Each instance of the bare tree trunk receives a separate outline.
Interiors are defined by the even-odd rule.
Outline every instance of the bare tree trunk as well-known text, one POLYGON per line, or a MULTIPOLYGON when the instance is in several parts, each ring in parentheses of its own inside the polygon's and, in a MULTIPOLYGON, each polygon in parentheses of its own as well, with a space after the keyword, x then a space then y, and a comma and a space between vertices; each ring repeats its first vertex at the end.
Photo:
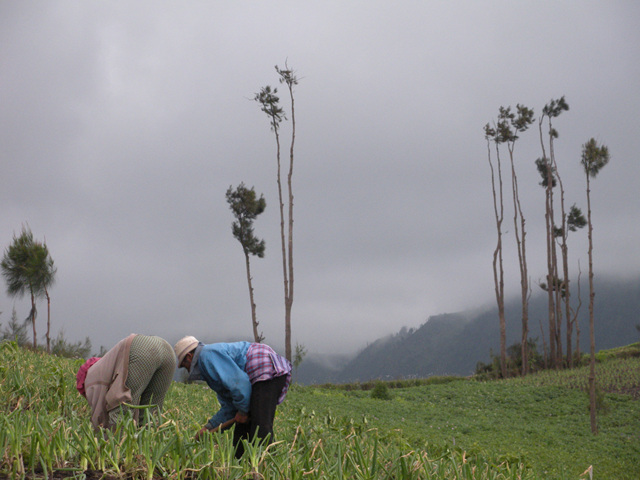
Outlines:
POLYGON ((33 332, 33 349, 36 350, 37 348, 36 321, 36 315, 37 309, 36 311, 35 297, 33 291, 33 289, 31 289, 31 304, 32 306, 30 315, 31 317, 32 326, 33 332))
POLYGON ((541 318, 539 321, 541 334, 541 338, 543 343, 543 353, 544 365, 545 371, 548 367, 548 351, 544 333, 542 322, 541 318))
POLYGON ((578 364, 582 363, 579 361, 580 357, 580 331, 579 322, 577 321, 579 312, 581 308, 582 303, 581 296, 581 291, 580 282, 581 272, 579 263, 578 261, 579 270, 577 283, 577 287, 578 305, 575 311, 572 312, 572 319, 571 323, 576 329, 576 346, 575 355, 578 359, 578 364))
POLYGON ((293 84, 288 82, 291 104, 292 133, 291 137, 289 170, 287 179, 288 183, 289 206, 288 217, 288 261, 289 283, 285 298, 285 355, 288 360, 292 362, 291 318, 291 314, 294 296, 294 278, 293 255, 293 203, 294 197, 292 187, 292 181, 294 158, 294 148, 296 131, 295 108, 293 90, 293 84))
POLYGON ((548 306, 549 330, 549 346, 550 364, 555 366, 556 358, 556 342, 555 340, 556 330, 554 296, 553 262, 552 247, 553 242, 552 233, 552 228, 551 209, 550 205, 552 201, 549 194, 550 187, 547 187, 546 204, 546 214, 545 214, 547 233, 547 284, 548 306))
POLYGON ((49 296, 47 288, 45 286, 45 293, 47 300, 47 330, 46 335, 47 349, 47 353, 51 354, 50 341, 50 296, 49 296))
POLYGON ((545 211, 546 240, 547 254, 547 284, 548 306, 549 336, 549 346, 550 364, 556 364, 556 326, 554 296, 554 266, 553 255, 554 247, 553 228, 554 224, 553 215, 553 174, 552 165, 546 155, 542 129, 544 115, 539 122, 539 129, 540 139, 543 155, 542 159, 545 163, 546 167, 545 211))
POLYGON ((521 282, 522 333, 521 342, 521 347, 522 367, 521 374, 525 376, 528 372, 528 292, 529 288, 528 283, 528 276, 526 258, 526 241, 525 220, 523 215, 519 197, 518 184, 513 157, 513 143, 509 147, 512 177, 512 192, 514 207, 514 228, 518 254, 521 282))
POLYGON ((248 282, 248 286, 250 301, 251 309, 252 323, 254 338, 255 343, 261 343, 264 338, 263 335, 258 332, 258 328, 259 322, 257 321, 256 306, 254 299, 254 291, 252 285, 252 279, 250 271, 250 261, 249 252, 243 247, 244 256, 245 254, 246 273, 248 282))
POLYGON ((550 270, 550 278, 549 285, 551 293, 551 303, 550 308, 554 310, 552 311, 554 331, 553 332, 555 357, 554 358, 554 364, 557 369, 561 368, 562 364, 561 320, 560 316, 561 310, 559 303, 558 266, 556 244, 554 236, 555 218, 553 202, 553 191, 551 187, 549 200, 550 230, 550 253, 551 257, 549 266, 550 270))
POLYGON ((573 324, 571 320, 570 291, 568 264, 568 249, 565 240, 562 246, 563 254, 563 271, 565 290, 564 303, 565 301, 566 329, 566 355, 569 368, 573 368, 573 324))
POLYGON ((589 264, 589 286, 590 290, 589 301, 589 309, 590 349, 590 362, 589 385, 590 407, 590 420, 592 433, 596 434, 598 433, 596 413, 595 360, 595 346, 594 323, 594 299, 595 295, 593 281, 594 274, 593 271, 593 265, 592 252, 593 248, 592 235, 591 209, 590 202, 590 189, 589 172, 587 172, 587 188, 588 222, 588 236, 589 248, 588 252, 589 264))
MULTIPOLYGON (((506 346, 506 321, 504 299, 504 277, 502 251, 502 242, 500 238, 496 251, 499 257, 499 311, 500 333, 500 355, 501 373, 503 378, 507 377, 506 346)), ((495 253, 494 258, 495 260, 495 253)))
POLYGON ((500 335, 500 362, 501 374, 504 379, 507 375, 506 362, 506 325, 504 295, 504 275, 502 251, 502 227, 504 207, 503 196, 503 186, 501 172, 501 165, 498 146, 496 143, 497 160, 498 194, 496 191, 495 171, 491 160, 491 154, 490 143, 488 139, 488 156, 491 173, 492 189, 494 204, 494 213, 496 221, 497 233, 498 238, 496 248, 493 255, 493 269, 496 299, 498 308, 500 335))
POLYGON ((560 369, 563 365, 563 353, 561 329, 562 327, 562 302, 561 295, 562 285, 559 276, 556 242, 554 237, 553 242, 553 256, 554 278, 554 295, 555 315, 556 333, 555 331, 556 347, 556 368, 560 369))
POLYGON ((282 189, 281 174, 281 151, 279 135, 276 130, 277 154, 277 185, 279 201, 280 222, 281 244, 282 263, 283 273, 284 300, 285 310, 285 342, 286 358, 290 360, 291 350, 290 338, 291 334, 290 319, 290 315, 291 309, 289 299, 289 271, 287 263, 287 244, 285 240, 285 227, 284 204, 282 189))
POLYGON ((570 301, 570 284, 568 262, 568 251, 567 240, 568 234, 567 215, 565 205, 563 184, 556 165, 556 175, 558 180, 558 184, 560 188, 561 202, 561 214, 562 222, 561 229, 562 233, 561 242, 561 248, 563 276, 561 286, 561 297, 564 301, 566 322, 566 361, 569 368, 573 368, 572 337, 572 327, 570 301))
MULTIPOLYGON (((555 225, 552 184, 550 189, 551 229, 552 265, 553 269, 555 294, 555 321, 556 331, 555 335, 556 343, 556 368, 561 368, 563 364, 562 341, 562 300, 564 295, 567 318, 567 335, 570 335, 569 285, 566 242, 567 233, 566 211, 564 201, 564 189, 555 158, 554 141, 558 134, 552 126, 552 117, 558 116, 562 110, 569 110, 563 96, 559 101, 551 101, 545 108, 549 124, 549 138, 550 166, 553 170, 559 186, 561 195, 562 237, 563 278, 560 282, 559 269, 559 264, 557 256, 555 225)), ((569 339, 568 350, 571 348, 569 339)))

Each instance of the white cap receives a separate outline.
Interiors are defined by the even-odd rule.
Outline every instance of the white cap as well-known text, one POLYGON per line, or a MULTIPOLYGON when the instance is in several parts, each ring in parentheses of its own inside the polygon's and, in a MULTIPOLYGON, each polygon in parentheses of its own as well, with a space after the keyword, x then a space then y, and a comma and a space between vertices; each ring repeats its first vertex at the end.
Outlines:
POLYGON ((199 342, 195 337, 191 336, 185 336, 175 344, 174 349, 176 355, 178 359, 178 367, 182 362, 187 353, 196 348, 199 342))

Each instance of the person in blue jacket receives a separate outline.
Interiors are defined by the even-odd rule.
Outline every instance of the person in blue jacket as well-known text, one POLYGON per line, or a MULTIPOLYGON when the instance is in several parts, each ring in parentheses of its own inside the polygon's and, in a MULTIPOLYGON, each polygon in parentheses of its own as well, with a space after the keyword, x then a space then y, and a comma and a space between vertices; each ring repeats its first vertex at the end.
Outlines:
POLYGON ((284 400, 291 381, 291 363, 279 355, 268 345, 248 342, 218 343, 205 345, 192 336, 186 336, 176 343, 174 350, 178 359, 178 367, 186 368, 189 373, 188 381, 204 380, 210 388, 216 392, 220 406, 219 411, 212 416, 196 435, 197 439, 209 431, 228 428, 235 422, 234 441, 236 448, 236 457, 241 457, 244 451, 241 439, 252 439, 256 436, 268 443, 273 442, 273 422, 277 406, 284 400))

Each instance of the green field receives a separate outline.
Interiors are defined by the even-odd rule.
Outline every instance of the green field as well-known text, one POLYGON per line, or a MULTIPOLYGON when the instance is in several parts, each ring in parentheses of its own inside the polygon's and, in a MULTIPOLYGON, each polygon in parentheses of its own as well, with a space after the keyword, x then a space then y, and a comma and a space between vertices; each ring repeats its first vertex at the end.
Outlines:
POLYGON ((328 479, 333 478, 386 479, 640 479, 640 357, 620 358, 618 354, 603 355, 597 371, 599 390, 599 435, 593 436, 590 431, 587 395, 581 390, 587 383, 587 369, 542 373, 524 378, 487 382, 449 377, 419 386, 387 389, 388 399, 373 398, 373 390, 293 386, 284 404, 279 407, 275 425, 277 442, 266 449, 249 447, 242 461, 234 460, 228 431, 197 442, 192 439, 197 430, 217 408, 215 396, 205 385, 172 384, 163 415, 155 424, 140 429, 127 419, 113 432, 95 433, 90 424, 87 403, 75 390, 75 372, 80 362, 22 350, 11 342, 0 345, 0 478, 255 478, 328 479))

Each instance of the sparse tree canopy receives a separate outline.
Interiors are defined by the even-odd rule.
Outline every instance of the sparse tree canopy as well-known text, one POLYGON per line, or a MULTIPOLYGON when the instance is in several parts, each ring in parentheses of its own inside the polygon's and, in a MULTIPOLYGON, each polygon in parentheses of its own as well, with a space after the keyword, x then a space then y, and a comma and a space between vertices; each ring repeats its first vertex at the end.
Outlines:
POLYGON ((538 158, 535 162, 537 169, 541 176, 541 182, 538 184, 546 188, 549 184, 549 181, 551 181, 551 187, 554 188, 556 187, 556 181, 555 170, 551 164, 550 160, 547 158, 538 158))
POLYGON ((257 238, 254 234, 253 221, 266 209, 266 202, 262 195, 258 199, 253 188, 249 189, 245 187, 244 183, 241 183, 235 190, 230 186, 226 193, 226 199, 236 220, 232 223, 232 231, 234 236, 241 244, 245 258, 245 262, 248 285, 252 319, 252 324, 255 342, 259 343, 265 338, 262 334, 258 332, 258 325, 250 267, 250 254, 261 258, 265 255, 265 241, 257 238))
POLYGON ((605 145, 599 146, 595 139, 591 138, 588 142, 583 145, 583 147, 581 163, 587 175, 592 178, 596 177, 601 169, 609 163, 609 154, 608 147, 605 145))
POLYGON ((586 226, 587 222, 580 208, 579 208, 574 204, 571 208, 567 220, 567 224, 570 231, 575 232, 580 229, 586 226))
POLYGON ((226 198, 232 212, 236 220, 232 225, 232 231, 235 238, 241 243, 243 250, 249 254, 263 258, 265 250, 265 242, 255 237, 254 233, 253 222, 266 208, 266 202, 263 196, 257 199, 255 190, 246 188, 243 182, 235 190, 230 186, 226 193, 226 198))
POLYGON ((259 92, 255 94, 254 99, 256 101, 261 105, 261 110, 269 117, 272 131, 277 132, 282 121, 287 119, 283 108, 279 106, 279 98, 277 95, 278 90, 269 86, 265 86, 259 92))
POLYGON ((1 265, 3 275, 7 285, 7 293, 11 296, 16 296, 21 297, 32 289, 36 288, 35 281, 36 274, 33 270, 33 263, 32 259, 33 255, 34 242, 33 235, 29 229, 23 227, 21 235, 19 236, 14 235, 13 242, 5 251, 1 265))

